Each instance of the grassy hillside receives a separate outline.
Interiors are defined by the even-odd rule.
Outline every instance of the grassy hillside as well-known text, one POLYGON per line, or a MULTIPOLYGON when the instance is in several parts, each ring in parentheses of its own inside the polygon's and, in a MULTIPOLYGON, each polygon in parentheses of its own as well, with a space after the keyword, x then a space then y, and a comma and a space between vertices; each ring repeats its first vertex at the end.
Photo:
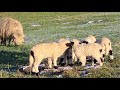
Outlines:
MULTIPOLYGON (((25 45, 16 47, 12 46, 8 47, 9 46, 0 46, 0 77, 3 78, 19 78, 17 77, 24 78, 32 78, 36 76, 28 75, 24 75, 17 71, 16 72, 16 67, 19 67, 27 64, 28 63, 29 51, 32 46, 38 43, 47 42, 51 42, 56 41, 60 38, 64 37, 65 38, 71 38, 69 39, 75 38, 80 39, 85 37, 90 34, 95 35, 96 35, 97 39, 104 37, 104 36, 109 38, 111 40, 113 49, 114 59, 111 63, 108 57, 106 57, 103 67, 98 69, 89 69, 90 74, 84 77, 81 76, 81 75, 83 68, 80 66, 74 66, 74 70, 64 72, 62 75, 66 78, 66 77, 83 78, 120 78, 120 13, 118 12, 0 12, 0 18, 5 17, 9 17, 14 18, 18 20, 22 23, 25 33, 25 45), (15 68, 15 71, 11 71, 11 68, 15 68)), ((56 78, 58 76, 54 75, 42 75, 39 77, 43 78, 48 77, 52 77, 56 78)))

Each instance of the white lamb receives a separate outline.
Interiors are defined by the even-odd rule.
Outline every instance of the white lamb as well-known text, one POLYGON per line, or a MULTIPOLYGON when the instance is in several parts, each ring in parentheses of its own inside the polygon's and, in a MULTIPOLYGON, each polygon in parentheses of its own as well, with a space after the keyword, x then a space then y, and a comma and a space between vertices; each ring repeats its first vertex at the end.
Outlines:
POLYGON ((81 43, 86 43, 86 44, 90 43, 94 43, 96 40, 95 36, 92 35, 88 35, 87 37, 82 40, 81 39, 81 43))
POLYGON ((102 45, 105 52, 105 55, 110 55, 110 59, 114 59, 114 57, 112 53, 112 47, 111 42, 108 38, 104 37, 100 40, 97 40, 96 43, 98 43, 102 45))
POLYGON ((53 64, 54 68, 57 68, 57 61, 59 57, 63 55, 66 50, 71 47, 72 47, 72 44, 68 41, 63 41, 65 42, 57 43, 46 43, 38 44, 32 47, 31 51, 30 49, 29 62, 29 67, 31 67, 31 71, 35 73, 38 73, 39 72, 38 67, 40 63, 41 63, 43 59, 47 58, 50 65, 49 64, 49 68, 52 68, 52 62, 53 60, 53 64))
MULTIPOLYGON (((104 51, 101 49, 103 49, 101 45, 97 43, 90 43, 92 44, 78 45, 74 47, 73 46, 73 51, 75 54, 77 58, 77 60, 78 58, 80 62, 81 60, 82 66, 85 66, 86 64, 86 57, 88 56, 92 57, 92 60, 94 57, 95 61, 96 59, 100 66, 104 65, 103 64, 103 59, 104 61, 103 55, 104 51)), ((93 64, 93 59, 92 61, 92 66, 93 64)))

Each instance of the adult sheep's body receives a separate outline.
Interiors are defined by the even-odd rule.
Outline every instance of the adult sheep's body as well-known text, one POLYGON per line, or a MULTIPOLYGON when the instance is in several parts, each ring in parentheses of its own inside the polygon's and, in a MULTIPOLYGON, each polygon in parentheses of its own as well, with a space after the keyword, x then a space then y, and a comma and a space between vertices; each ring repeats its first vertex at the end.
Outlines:
POLYGON ((18 20, 10 18, 4 18, 0 19, 0 38, 1 44, 6 45, 7 40, 8 41, 8 45, 10 45, 11 41, 16 45, 22 45, 24 41, 24 35, 23 28, 21 24, 18 20))

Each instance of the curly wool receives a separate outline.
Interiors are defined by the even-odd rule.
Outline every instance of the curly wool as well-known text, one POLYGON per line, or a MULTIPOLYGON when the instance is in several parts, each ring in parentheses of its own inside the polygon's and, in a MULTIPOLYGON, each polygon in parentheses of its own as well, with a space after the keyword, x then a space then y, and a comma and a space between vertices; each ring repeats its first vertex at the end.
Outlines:
POLYGON ((18 20, 10 18, 2 18, 0 21, 0 34, 1 44, 6 44, 6 40, 7 42, 8 40, 10 45, 11 40, 16 39, 15 43, 17 44, 21 43, 20 44, 22 43, 21 40, 24 41, 24 35, 23 28, 21 24, 18 20))

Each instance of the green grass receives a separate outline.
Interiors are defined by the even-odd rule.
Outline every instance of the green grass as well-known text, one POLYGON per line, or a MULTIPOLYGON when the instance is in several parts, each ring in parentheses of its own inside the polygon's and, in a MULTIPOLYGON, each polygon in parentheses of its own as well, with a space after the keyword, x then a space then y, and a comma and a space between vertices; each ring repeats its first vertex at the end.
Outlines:
MULTIPOLYGON (((74 69, 70 71, 66 71, 62 74, 64 78, 119 78, 120 76, 120 13, 118 12, 0 12, 0 18, 5 17, 9 17, 14 18, 18 20, 22 23, 26 37, 25 35, 25 45, 16 47, 12 46, 8 47, 9 46, 0 46, 0 77, 3 78, 36 78, 35 76, 31 75, 24 75, 17 71, 13 72, 9 71, 10 68, 15 67, 19 67, 28 64, 29 51, 32 46, 38 43, 47 42, 51 42, 56 41, 60 38, 64 37, 65 38, 71 38, 69 39, 75 38, 80 39, 85 37, 90 34, 95 35, 96 35, 97 39, 99 39, 104 36, 109 38, 112 42, 113 49, 113 53, 115 58, 111 63, 107 57, 106 59, 103 67, 99 69, 89 69, 90 74, 84 77, 81 76, 81 71, 84 69, 80 66, 74 66, 74 69), (95 21, 94 23, 86 24, 90 21, 95 21), (34 24, 40 26, 33 27, 34 24), (99 20, 103 20, 100 22, 95 22, 99 20), (7 71, 6 71, 2 69, 7 68, 7 71)), ((52 78, 57 78, 57 76, 55 75, 40 75, 40 78, 44 78, 48 77, 49 78, 54 77, 52 78)))

